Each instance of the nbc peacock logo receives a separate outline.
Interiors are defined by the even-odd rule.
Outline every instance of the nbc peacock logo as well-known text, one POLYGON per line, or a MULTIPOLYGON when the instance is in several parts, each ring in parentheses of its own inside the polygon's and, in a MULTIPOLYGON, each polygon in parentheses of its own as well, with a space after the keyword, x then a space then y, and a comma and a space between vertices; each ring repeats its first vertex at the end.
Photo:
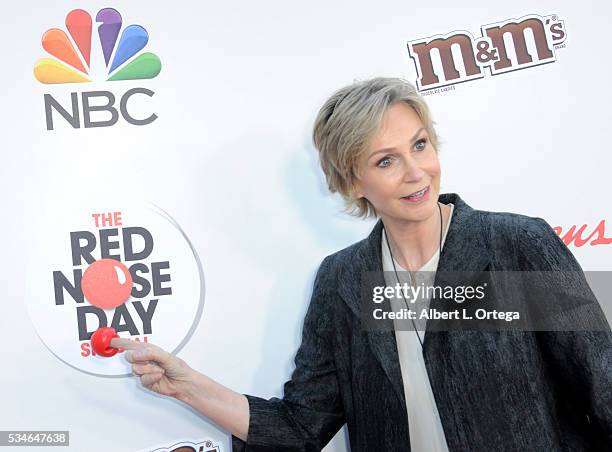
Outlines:
MULTIPOLYGON (((42 47, 51 57, 42 58, 34 65, 34 74, 37 80, 46 84, 59 84, 92 82, 90 68, 92 52, 92 18, 86 10, 76 9, 66 14, 65 25, 68 33, 59 28, 51 28, 44 33, 42 39, 42 47)), ((96 23, 100 23, 97 30, 107 73, 106 81, 152 79, 161 72, 161 62, 158 56, 150 52, 138 53, 146 47, 149 37, 147 30, 140 25, 135 24, 129 25, 121 30, 123 21, 120 13, 112 8, 103 8, 96 15, 96 23)))
MULTIPOLYGON (((108 7, 100 10, 95 17, 98 39, 93 32, 92 16, 84 9, 75 9, 66 14, 65 25, 67 32, 59 28, 50 28, 42 35, 42 47, 50 56, 38 60, 34 66, 34 77, 47 87, 68 86, 90 86, 86 82, 142 81, 155 78, 161 72, 161 62, 158 56, 150 52, 140 52, 147 46, 149 39, 148 31, 140 25, 134 24, 123 27, 122 17, 117 10, 108 7)), ((87 129, 114 126, 122 119, 130 125, 145 126, 155 121, 158 117, 150 103, 143 103, 144 97, 152 98, 155 92, 149 87, 110 83, 112 90, 100 89, 99 83, 93 83, 95 88, 89 91, 75 91, 67 93, 65 89, 56 89, 43 95, 46 129, 50 130, 67 125, 75 129, 87 129), (136 102, 130 101, 135 95, 139 98, 136 102)))

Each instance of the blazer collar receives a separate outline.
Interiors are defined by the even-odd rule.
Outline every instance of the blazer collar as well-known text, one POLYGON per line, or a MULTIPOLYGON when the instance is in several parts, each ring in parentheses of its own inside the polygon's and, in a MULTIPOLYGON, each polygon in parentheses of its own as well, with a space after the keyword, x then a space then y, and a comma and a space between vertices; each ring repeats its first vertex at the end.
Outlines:
MULTIPOLYGON (((486 233, 481 218, 481 211, 472 208, 462 200, 457 193, 439 194, 439 201, 444 204, 454 203, 454 210, 436 271, 479 271, 485 269, 490 261, 490 253, 487 246, 486 233)), ((362 310, 362 293, 361 280, 364 272, 375 272, 372 285, 385 286, 382 268, 381 237, 383 224, 380 218, 367 238, 357 243, 354 255, 344 263, 339 276, 338 293, 357 317, 361 320, 362 310)), ((385 331, 367 331, 368 339, 374 354, 390 379, 399 397, 405 404, 405 400, 393 322, 388 319, 385 331)), ((426 330, 423 346, 426 351, 428 341, 431 337, 431 332, 426 330)))

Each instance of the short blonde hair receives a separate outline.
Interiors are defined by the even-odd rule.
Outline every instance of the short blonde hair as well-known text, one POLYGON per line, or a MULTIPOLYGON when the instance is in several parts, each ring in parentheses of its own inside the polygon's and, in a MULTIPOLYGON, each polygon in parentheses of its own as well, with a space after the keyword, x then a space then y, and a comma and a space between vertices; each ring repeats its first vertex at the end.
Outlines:
POLYGON ((338 192, 345 201, 345 213, 360 218, 379 217, 373 205, 366 198, 355 198, 353 191, 354 183, 359 170, 359 160, 367 153, 372 137, 379 128, 386 110, 395 102, 404 102, 413 108, 424 125, 434 149, 438 150, 438 137, 427 105, 412 83, 402 78, 377 77, 367 80, 357 81, 334 92, 321 108, 315 120, 313 130, 313 142, 319 153, 319 160, 326 179, 329 190, 333 193, 338 192))

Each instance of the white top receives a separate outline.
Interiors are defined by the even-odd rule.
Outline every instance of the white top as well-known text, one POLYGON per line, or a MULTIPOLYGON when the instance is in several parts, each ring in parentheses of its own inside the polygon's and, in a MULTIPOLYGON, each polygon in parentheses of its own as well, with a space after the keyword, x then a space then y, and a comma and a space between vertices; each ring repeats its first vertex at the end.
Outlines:
MULTIPOLYGON (((448 452, 446 440, 424 361, 421 346, 414 330, 404 331, 398 329, 401 322, 410 322, 410 320, 394 320, 394 324, 397 347, 403 382, 409 423, 410 441, 411 450, 417 452, 448 452)), ((440 248, 439 247, 430 260, 418 270, 426 273, 415 274, 415 285, 426 284, 433 284, 433 279, 438 265, 440 248)), ((394 270, 384 232, 383 230, 381 243, 384 274, 387 286, 395 286, 398 282, 394 274, 394 270)), ((422 309, 428 307, 430 299, 420 298, 417 303, 411 303, 407 296, 406 300, 410 309, 416 311, 418 316, 422 309)), ((400 284, 410 283, 409 273, 397 263, 394 258, 400 284)), ((402 298, 391 300, 392 309, 398 311, 406 306, 402 298)), ((426 319, 416 321, 419 334, 423 341, 426 319)), ((450 225, 454 207, 453 203, 449 203, 451 210, 448 223, 450 225)), ((442 247, 444 244, 448 230, 448 225, 443 234, 442 247)))

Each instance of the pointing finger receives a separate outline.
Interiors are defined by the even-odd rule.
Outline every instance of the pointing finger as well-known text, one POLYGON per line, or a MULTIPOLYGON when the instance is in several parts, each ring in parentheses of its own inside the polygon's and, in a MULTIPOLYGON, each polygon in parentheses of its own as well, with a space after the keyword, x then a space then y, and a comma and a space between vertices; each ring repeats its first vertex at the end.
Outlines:
POLYGON ((129 339, 121 338, 113 338, 110 342, 110 346, 114 348, 126 350, 130 350, 139 349, 145 347, 147 344, 143 343, 129 339))

